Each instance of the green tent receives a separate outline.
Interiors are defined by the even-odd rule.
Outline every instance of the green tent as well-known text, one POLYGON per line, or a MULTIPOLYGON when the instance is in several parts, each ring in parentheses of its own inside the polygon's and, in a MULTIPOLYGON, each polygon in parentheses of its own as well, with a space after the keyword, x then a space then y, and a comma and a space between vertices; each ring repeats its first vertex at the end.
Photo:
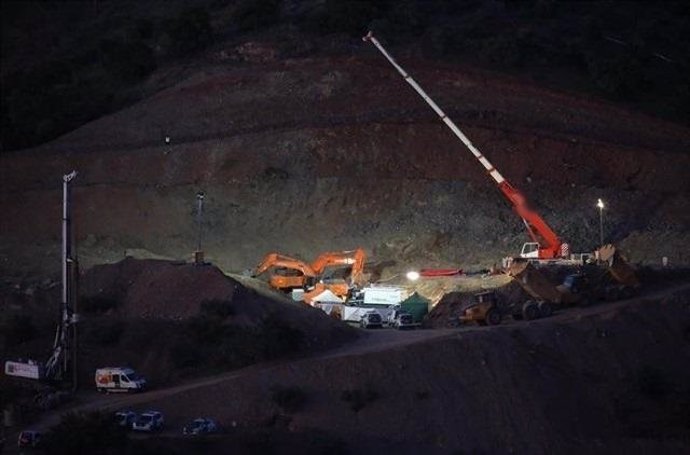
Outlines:
POLYGON ((415 323, 421 322, 429 311, 430 301, 419 294, 415 292, 406 299, 401 302, 401 309, 409 313, 413 316, 415 323))

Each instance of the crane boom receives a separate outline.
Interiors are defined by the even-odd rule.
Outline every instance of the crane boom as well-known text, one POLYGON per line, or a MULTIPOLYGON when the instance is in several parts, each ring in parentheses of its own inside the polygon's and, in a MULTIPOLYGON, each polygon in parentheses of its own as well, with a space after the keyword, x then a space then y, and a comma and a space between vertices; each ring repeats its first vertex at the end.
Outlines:
POLYGON ((568 245, 560 240, 558 236, 536 211, 531 209, 522 193, 510 184, 491 163, 472 143, 467 137, 457 126, 414 80, 393 58, 373 35, 371 31, 362 39, 372 43, 384 56, 405 80, 427 103, 450 129, 464 144, 486 170, 496 183, 500 190, 511 203, 514 209, 525 225, 530 237, 536 245, 536 250, 532 252, 526 252, 527 243, 523 248, 521 255, 531 257, 536 253, 536 257, 542 259, 548 259, 567 256, 568 252, 568 245))

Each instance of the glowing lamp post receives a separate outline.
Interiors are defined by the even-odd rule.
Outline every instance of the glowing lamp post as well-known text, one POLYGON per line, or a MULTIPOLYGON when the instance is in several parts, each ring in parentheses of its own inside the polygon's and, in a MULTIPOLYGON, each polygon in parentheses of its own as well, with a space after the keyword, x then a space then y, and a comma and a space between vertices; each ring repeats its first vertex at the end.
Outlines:
POLYGON ((603 221, 603 216, 604 202, 599 198, 596 205, 597 206, 599 210, 600 226, 600 246, 604 245, 603 221))

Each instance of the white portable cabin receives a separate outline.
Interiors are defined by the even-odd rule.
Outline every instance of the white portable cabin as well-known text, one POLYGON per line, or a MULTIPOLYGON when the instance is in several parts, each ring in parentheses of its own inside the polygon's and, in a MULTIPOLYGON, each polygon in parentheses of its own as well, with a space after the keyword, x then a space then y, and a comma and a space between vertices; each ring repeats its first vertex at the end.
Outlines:
POLYGON ((361 289, 364 296, 363 300, 364 304, 379 305, 392 305, 399 304, 405 297, 405 289, 400 287, 390 286, 371 286, 361 289))

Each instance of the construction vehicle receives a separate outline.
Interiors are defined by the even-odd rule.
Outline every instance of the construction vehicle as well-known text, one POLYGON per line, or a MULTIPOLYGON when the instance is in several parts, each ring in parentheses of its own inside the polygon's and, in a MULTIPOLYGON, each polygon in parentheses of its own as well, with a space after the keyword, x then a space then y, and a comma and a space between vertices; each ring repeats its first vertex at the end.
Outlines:
POLYGON ((522 312, 525 319, 532 319, 536 316, 550 314, 556 307, 575 304, 586 305, 600 300, 613 301, 632 297, 638 289, 640 284, 633 270, 613 245, 604 245, 595 252, 595 257, 599 258, 598 263, 583 264, 576 273, 567 274, 560 285, 554 285, 536 268, 526 260, 514 260, 510 266, 507 272, 534 300, 529 300, 523 304, 522 312), (525 309, 536 306, 537 312, 533 309, 525 309))
POLYGON ((254 271, 253 276, 256 277, 264 273, 274 267, 274 273, 270 276, 269 281, 270 286, 276 289, 288 292, 293 289, 305 288, 316 283, 316 273, 310 265, 300 260, 278 253, 268 253, 254 271))
POLYGON ((317 277, 318 282, 310 289, 304 293, 303 297, 304 303, 312 304, 313 300, 319 296, 325 291, 328 290, 344 301, 348 299, 356 289, 360 286, 366 258, 366 253, 361 247, 351 251, 329 252, 323 253, 312 262, 311 267, 317 277), (344 265, 351 266, 346 278, 329 278, 325 276, 326 269, 331 267, 344 265))
POLYGON ((598 263, 604 266, 612 278, 624 288, 620 288, 626 295, 632 293, 639 288, 640 283, 633 269, 613 244, 606 244, 599 248, 594 255, 598 263))
POLYGON ((71 183, 77 175, 77 171, 63 175, 62 247, 62 291, 60 313, 60 319, 57 326, 52 353, 45 363, 33 360, 5 361, 4 372, 8 376, 51 382, 58 382, 66 379, 65 374, 71 370, 72 374, 71 382, 74 391, 77 386, 76 350, 77 342, 77 336, 76 323, 78 319, 76 309, 77 294, 76 287, 76 278, 78 274, 78 265, 73 245, 71 194, 71 183))
POLYGON ((473 301, 464 310, 458 319, 462 322, 475 322, 480 325, 497 325, 501 323, 504 310, 500 307, 496 293, 493 291, 486 291, 473 295, 473 301))
POLYGON ((269 279, 270 287, 287 292, 295 290, 304 290, 301 299, 306 303, 311 305, 314 299, 327 290, 343 300, 347 299, 354 288, 359 285, 363 273, 366 256, 364 249, 358 248, 354 250, 335 252, 327 252, 320 255, 311 265, 300 260, 278 253, 271 253, 265 256, 263 260, 254 271, 253 276, 258 276, 274 267, 274 272, 269 279), (346 279, 328 279, 324 275, 327 268, 344 265, 352 266, 346 279))
POLYGON ((362 248, 349 251, 331 252, 327 252, 320 255, 312 262, 311 267, 318 277, 323 278, 326 268, 335 266, 350 265, 351 267, 347 280, 351 286, 359 285, 361 280, 366 259, 366 253, 362 248))
POLYGON ((363 39, 366 42, 371 42, 384 56, 405 80, 427 103, 441 119, 464 144, 486 170, 490 177, 494 180, 502 194, 508 199, 514 210, 523 222, 532 241, 524 244, 519 257, 539 260, 550 260, 569 257, 569 245, 563 242, 559 237, 540 215, 530 207, 524 195, 507 181, 489 161, 470 141, 456 125, 438 106, 417 83, 391 56, 370 31, 363 39))

